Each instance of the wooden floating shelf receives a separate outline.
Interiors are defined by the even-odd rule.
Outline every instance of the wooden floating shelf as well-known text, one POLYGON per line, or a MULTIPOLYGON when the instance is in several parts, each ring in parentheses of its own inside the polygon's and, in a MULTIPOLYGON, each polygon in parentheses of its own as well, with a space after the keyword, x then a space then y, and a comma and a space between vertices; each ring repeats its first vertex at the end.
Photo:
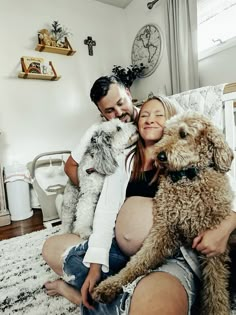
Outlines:
POLYGON ((76 51, 71 50, 66 48, 62 48, 50 46, 39 44, 38 44, 35 49, 37 51, 44 52, 55 53, 69 56, 73 55, 76 51))
POLYGON ((28 79, 32 79, 47 80, 56 81, 60 79, 61 77, 62 76, 58 76, 54 67, 51 61, 49 61, 49 64, 52 70, 54 75, 45 74, 37 73, 28 72, 28 71, 25 64, 23 56, 21 59, 22 73, 21 71, 18 75, 19 78, 28 79))
POLYGON ((34 79, 47 80, 56 81, 60 79, 62 77, 60 76, 53 76, 41 74, 34 73, 30 73, 20 72, 18 75, 19 78, 28 79, 34 79))
POLYGON ((65 43, 67 44, 68 48, 64 48, 56 47, 52 46, 44 45, 40 39, 39 37, 39 42, 35 49, 37 51, 44 52, 55 53, 70 56, 74 55, 77 52, 73 50, 67 38, 65 38, 65 43))

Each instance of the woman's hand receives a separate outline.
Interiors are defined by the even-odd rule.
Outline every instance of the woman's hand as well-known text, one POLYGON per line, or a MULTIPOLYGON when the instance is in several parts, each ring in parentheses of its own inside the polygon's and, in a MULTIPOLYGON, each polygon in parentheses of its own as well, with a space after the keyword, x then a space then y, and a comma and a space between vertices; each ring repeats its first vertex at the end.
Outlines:
POLYGON ((101 265, 99 264, 91 263, 90 265, 90 269, 88 274, 81 289, 82 301, 83 305, 89 309, 94 309, 94 308, 91 304, 91 295, 92 291, 96 284, 100 281, 101 277, 101 265))
POLYGON ((229 237, 232 232, 236 227, 236 213, 232 211, 232 212, 226 219, 221 222, 221 224, 214 229, 210 230, 207 230, 201 233, 196 237, 195 237, 193 241, 192 248, 195 249, 208 257, 211 257, 224 253, 226 249, 229 237))

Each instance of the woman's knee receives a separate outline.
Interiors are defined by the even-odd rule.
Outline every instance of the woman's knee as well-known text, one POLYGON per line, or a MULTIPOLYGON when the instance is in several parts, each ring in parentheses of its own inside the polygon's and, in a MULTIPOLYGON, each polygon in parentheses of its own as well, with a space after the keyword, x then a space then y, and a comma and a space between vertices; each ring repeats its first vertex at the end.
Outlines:
POLYGON ((62 255, 65 250, 63 242, 61 239, 61 237, 56 235, 57 236, 52 236, 50 237, 44 242, 42 250, 42 254, 43 258, 47 263, 57 274, 62 275, 62 255))
POLYGON ((52 256, 54 256, 58 257, 58 255, 62 255, 66 249, 79 243, 80 239, 77 235, 71 234, 66 234, 62 235, 55 235, 48 238, 44 243, 42 250, 42 254, 44 259, 46 260, 52 256))
POLYGON ((55 235, 48 238, 44 243, 42 250, 42 255, 44 259, 47 263, 57 274, 61 275, 62 273, 62 258, 65 251, 72 246, 76 245, 79 243, 80 239, 77 235, 71 234, 65 234, 63 235, 55 235))
POLYGON ((129 315, 139 314, 146 315, 144 314, 153 315, 151 314, 160 315, 186 315, 188 312, 188 299, 187 294, 183 286, 178 279, 171 275, 167 273, 161 272, 156 272, 150 274, 141 280, 138 284, 135 290, 131 302, 129 315))
POLYGON ((42 248, 42 255, 45 261, 47 261, 51 255, 52 253, 53 247, 55 236, 52 236, 45 240, 45 241, 42 248))
POLYGON ((49 252, 50 242, 50 238, 49 238, 47 239, 46 239, 43 245, 42 250, 42 255, 45 261, 47 261, 47 257, 49 252))

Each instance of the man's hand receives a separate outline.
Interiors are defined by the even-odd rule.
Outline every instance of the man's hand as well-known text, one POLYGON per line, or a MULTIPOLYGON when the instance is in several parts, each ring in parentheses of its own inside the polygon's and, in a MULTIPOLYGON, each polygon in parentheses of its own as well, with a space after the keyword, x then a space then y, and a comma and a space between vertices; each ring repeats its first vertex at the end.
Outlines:
POLYGON ((86 279, 81 289, 82 301, 83 305, 89 309, 94 309, 94 308, 91 304, 91 295, 92 291, 96 284, 100 281, 101 277, 101 265, 99 264, 90 263, 90 269, 86 279))
POLYGON ((215 228, 214 229, 205 231, 201 233, 196 237, 195 237, 193 241, 192 248, 195 249, 208 257, 211 257, 224 253, 226 249, 229 237, 231 233, 236 227, 236 213, 232 212, 224 221, 222 221, 220 225, 215 228))

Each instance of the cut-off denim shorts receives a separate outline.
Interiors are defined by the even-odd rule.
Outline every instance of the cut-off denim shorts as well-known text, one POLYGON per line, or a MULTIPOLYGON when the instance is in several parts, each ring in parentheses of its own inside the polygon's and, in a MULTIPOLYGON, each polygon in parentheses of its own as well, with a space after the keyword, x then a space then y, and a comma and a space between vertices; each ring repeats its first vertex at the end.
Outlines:
MULTIPOLYGON (((90 269, 83 264, 83 259, 88 248, 88 241, 84 241, 84 242, 78 245, 73 246, 66 250, 63 256, 63 278, 66 282, 74 287, 79 290, 80 290, 87 276, 89 270, 90 269)), ((102 271, 101 280, 105 279, 109 276, 117 273, 123 268, 124 268, 129 259, 130 258, 122 253, 117 244, 115 239, 113 238, 109 254, 109 272, 106 273, 102 271)))
MULTIPOLYGON (((168 259, 163 265, 149 272, 166 272, 172 275, 178 279, 184 287, 188 297, 188 315, 191 315, 191 311, 195 301, 199 285, 199 280, 187 263, 180 252, 178 256, 173 258, 168 259)), ((88 309, 81 304, 81 315, 128 315, 132 296, 135 289, 138 283, 144 276, 140 276, 135 280, 131 283, 127 285, 123 288, 123 292, 110 304, 95 303, 92 305, 96 308, 93 310, 88 309)))
MULTIPOLYGON (((181 283, 185 289, 188 297, 188 315, 191 315, 191 309, 196 298, 196 294, 199 284, 199 280, 185 260, 180 251, 175 257, 169 259, 161 266, 149 272, 166 272, 176 277, 181 283)), ((86 241, 78 245, 71 247, 64 253, 63 278, 66 282, 80 291, 81 288, 87 276, 89 269, 83 263, 83 259, 88 247, 88 242, 86 241)), ((138 283, 144 276, 140 276, 131 283, 125 286, 122 293, 110 304, 94 303, 93 305, 95 309, 91 310, 81 305, 81 315, 128 315, 132 296, 135 289, 138 283)), ((126 255, 124 255, 118 246, 115 239, 113 239, 109 255, 109 272, 107 273, 102 272, 102 280, 106 279, 108 276, 116 274, 125 266, 129 259, 126 255)))

